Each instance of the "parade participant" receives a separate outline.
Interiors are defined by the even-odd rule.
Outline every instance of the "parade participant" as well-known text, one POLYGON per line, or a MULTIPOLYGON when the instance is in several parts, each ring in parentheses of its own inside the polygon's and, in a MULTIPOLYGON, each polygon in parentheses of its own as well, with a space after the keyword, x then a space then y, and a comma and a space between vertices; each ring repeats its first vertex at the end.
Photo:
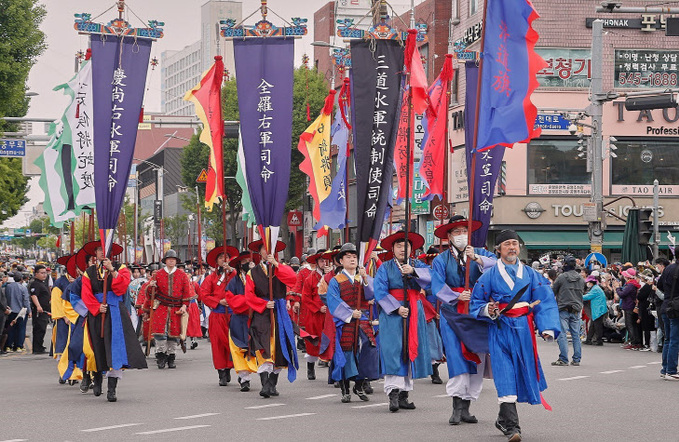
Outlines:
MULTIPOLYGON (((66 324, 67 333, 59 359, 57 367, 60 375, 60 382, 64 382, 68 381, 70 385, 74 385, 78 381, 83 379, 83 372, 80 367, 84 367, 84 360, 79 360, 80 364, 76 366, 75 359, 71 362, 71 353, 72 336, 78 335, 77 342, 73 351, 78 359, 83 354, 84 332, 84 325, 87 314, 87 309, 80 299, 81 284, 77 286, 78 293, 77 298, 80 302, 80 307, 83 314, 81 316, 71 303, 71 296, 70 289, 73 283, 80 278, 81 273, 77 268, 77 253, 69 256, 65 264, 66 271, 63 276, 67 276, 68 283, 57 300, 54 296, 52 302, 52 311, 54 315, 58 310, 63 316, 65 326, 66 324), (82 330, 76 330, 79 326, 82 330)), ((61 277, 55 281, 55 286, 52 291, 53 297, 61 279, 61 277)), ((88 385, 84 388, 89 388, 89 375, 86 381, 88 385)), ((91 367, 96 371, 96 366, 91 367)), ((90 354, 93 358, 90 347, 90 354)))
POLYGON ((191 288, 187 274, 177 269, 176 265, 178 261, 176 251, 169 249, 162 260, 163 266, 149 282, 149 288, 156 287, 154 305, 151 305, 150 298, 145 299, 144 308, 149 310, 148 316, 152 335, 156 345, 156 361, 159 369, 164 369, 166 365, 171 369, 176 368, 175 358, 177 344, 182 345, 182 350, 186 351, 180 336, 186 332, 182 328, 182 322, 189 317, 187 312, 189 301, 196 296, 191 288))
MULTIPOLYGON (((192 280, 191 273, 187 268, 187 263, 178 262, 177 268, 186 274, 189 280, 189 286, 192 293, 187 311, 187 315, 184 315, 182 321, 182 336, 180 337, 180 341, 185 341, 187 337, 192 339, 191 340, 190 350, 194 350, 198 345, 196 338, 202 337, 201 322, 201 315, 197 300, 200 293, 200 285, 192 280)), ((184 352, 186 347, 181 347, 184 352)))
MULTIPOLYGON (((145 318, 138 322, 137 333, 138 337, 141 333, 142 342, 146 341, 150 339, 149 331, 148 314, 150 310, 145 310, 144 305, 147 299, 150 299, 151 295, 150 279, 147 279, 141 286, 137 294, 135 305, 137 312, 139 318, 145 318), (147 313, 146 317, 144 317, 144 313, 147 313)), ((154 276, 160 268, 159 264, 155 263, 148 264, 147 276, 153 279, 154 276)))
POLYGON ((326 273, 332 270, 329 260, 324 255, 327 249, 320 249, 317 253, 308 257, 306 262, 316 265, 316 269, 308 275, 304 282, 302 289, 302 300, 300 316, 300 322, 302 327, 312 338, 305 341, 305 348, 306 352, 304 358, 307 364, 307 380, 316 380, 315 369, 315 365, 319 358, 320 352, 320 344, 327 308, 320 296, 318 287, 323 286, 323 294, 327 289, 327 284, 323 279, 326 273))
MULTIPOLYGON (((431 378, 432 384, 442 384, 442 380, 439 373, 439 366, 444 360, 443 345, 439 329, 440 315, 440 302, 429 286, 425 291, 425 297, 427 301, 436 311, 437 315, 428 320, 427 325, 427 332, 429 340, 430 350, 430 355, 432 363, 432 373, 431 378)), ((427 250, 427 253, 419 255, 418 259, 431 267, 433 260, 439 253, 439 249, 433 246, 427 250)))
POLYGON ((260 261, 261 257, 249 251, 243 251, 228 263, 233 268, 238 269, 238 276, 231 279, 226 288, 227 305, 232 313, 229 323, 229 332, 228 341, 234 368, 238 376, 240 391, 245 392, 250 390, 251 373, 257 373, 257 360, 249 350, 249 332, 248 327, 251 311, 245 296, 245 288, 247 273, 260 261))
POLYGON ((226 296, 227 286, 236 273, 229 263, 230 258, 238 255, 238 248, 226 246, 226 257, 224 251, 224 245, 213 249, 209 252, 206 259, 209 266, 217 270, 208 276, 200 287, 200 300, 212 310, 209 319, 208 330, 212 352, 213 365, 218 372, 220 386, 226 386, 231 380, 230 370, 234 367, 231 357, 228 334, 230 318, 226 296))
MULTIPOLYGON (((130 281, 130 274, 125 265, 115 264, 106 257, 99 241, 93 241, 82 246, 86 253, 96 257, 97 263, 88 267, 82 279, 82 299, 89 311, 87 320, 90 340, 96 362, 97 370, 94 374, 94 396, 101 396, 102 389, 103 373, 107 372, 108 382, 107 399, 111 402, 117 401, 116 392, 117 382, 122 376, 122 368, 147 368, 146 361, 137 340, 129 315, 124 307, 123 296, 126 292, 130 281), (104 289, 106 289, 106 298, 104 301, 104 289)), ((111 250, 112 257, 122 253, 122 247, 113 243, 111 250)))
POLYGON ((548 281, 534 270, 522 264, 518 258, 520 251, 520 239, 516 231, 504 230, 496 236, 496 251, 501 255, 495 266, 487 270, 478 280, 473 290, 469 308, 471 315, 480 318, 490 318, 492 322, 489 327, 489 346, 492 371, 500 405, 500 410, 495 425, 512 442, 521 441, 521 431, 515 402, 526 402, 532 404, 543 404, 547 410, 552 408, 544 401, 541 393, 547 386, 538 356, 534 328, 545 340, 553 340, 562 331, 555 297, 548 281))
MULTIPOLYGON (((70 325, 65 313, 65 302, 62 298, 63 293, 72 280, 69 280, 68 273, 64 272, 61 276, 54 281, 54 285, 51 291, 50 307, 52 315, 53 324, 52 335, 53 359, 59 359, 66 348, 70 329, 70 325)), ((72 255, 66 255, 57 259, 57 265, 65 266, 72 255)), ((63 384, 67 381, 61 379, 58 381, 63 384)))
MULTIPOLYGON (((471 296, 471 290, 483 271, 494 266, 497 260, 492 253, 482 248, 475 248, 467 243, 469 236, 467 219, 459 215, 451 217, 448 223, 440 226, 435 231, 435 235, 439 238, 448 240, 449 248, 434 259, 432 265, 432 292, 437 295, 442 302, 443 311, 451 309, 460 314, 466 314, 467 304, 471 296), (469 266, 469 288, 465 289, 467 264, 469 266)), ((440 322, 440 331, 444 346, 449 378, 446 387, 447 394, 453 398, 453 411, 448 423, 457 426, 460 422, 473 423, 479 422, 469 411, 470 403, 477 400, 481 392, 486 363, 487 354, 475 354, 465 347, 461 336, 458 336, 454 327, 454 320, 450 320, 442 313, 445 319, 440 322)), ((472 221, 472 232, 481 227, 481 221, 472 221)), ((487 330, 482 329, 483 339, 487 339, 487 330)), ((477 325, 485 327, 482 323, 477 325)))
POLYGON ((47 352, 43 344, 47 327, 50 321, 50 317, 51 313, 50 308, 50 289, 48 283, 48 273, 45 266, 38 264, 34 270, 34 278, 27 288, 30 296, 32 313, 32 319, 33 325, 32 334, 33 354, 43 354, 47 352))
POLYGON ((377 271, 374 282, 374 295, 381 308, 379 319, 380 351, 382 370, 385 376, 384 389, 389 398, 389 410, 395 412, 401 409, 415 409, 415 405, 409 401, 409 393, 413 388, 413 380, 430 376, 432 372, 426 328, 426 318, 420 290, 428 285, 428 269, 421 273, 426 278, 419 278, 415 268, 427 268, 426 264, 410 258, 412 251, 422 247, 424 239, 420 234, 409 232, 407 239, 404 231, 399 231, 383 239, 381 243, 382 247, 392 252, 394 258, 383 263, 377 271))
POLYGON ((351 402, 351 393, 349 387, 350 380, 354 380, 353 392, 363 401, 369 400, 363 388, 365 382, 379 378, 379 355, 373 329, 364 312, 371 307, 372 299, 367 299, 363 285, 367 283, 367 274, 362 268, 357 275, 358 261, 358 255, 355 245, 346 242, 336 256, 342 267, 342 271, 332 278, 328 286, 327 297, 328 308, 331 313, 338 321, 335 355, 332 361, 331 370, 331 379, 339 383, 342 390, 342 403, 351 402))
MULTIPOLYGON (((253 311, 249 329, 250 341, 250 349, 256 352, 256 359, 262 385, 262 389, 259 394, 263 397, 278 396, 276 388, 279 374, 282 369, 288 367, 288 381, 293 382, 296 377, 296 371, 298 367, 297 354, 295 350, 292 323, 286 309, 286 286, 291 287, 296 283, 296 276, 290 267, 279 263, 271 253, 267 253, 264 243, 261 239, 248 244, 251 251, 260 253, 261 263, 249 271, 246 281, 246 299, 249 306, 253 311), (268 277, 271 270, 271 281, 268 277)), ((274 253, 282 251, 286 246, 283 242, 277 240, 274 253)))
MULTIPOLYGON (((316 268, 316 263, 312 264, 308 262, 308 256, 314 255, 317 251, 312 248, 307 251, 307 253, 302 255, 302 264, 298 272, 295 286, 288 292, 287 299, 290 304, 288 309, 292 320, 297 326, 298 329, 300 325, 302 294, 303 285, 306 279, 316 268)), ((306 352, 306 347, 304 339, 301 337, 297 337, 297 348, 304 353, 306 352)))

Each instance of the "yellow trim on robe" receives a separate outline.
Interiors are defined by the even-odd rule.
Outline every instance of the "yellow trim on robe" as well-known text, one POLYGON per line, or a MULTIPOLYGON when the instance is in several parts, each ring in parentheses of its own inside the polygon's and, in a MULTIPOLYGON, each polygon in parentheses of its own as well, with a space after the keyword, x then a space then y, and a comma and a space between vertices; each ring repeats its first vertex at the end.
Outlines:
POLYGON ((236 372, 247 371, 254 373, 257 372, 257 360, 249 355, 248 354, 248 349, 242 349, 236 346, 231 337, 231 333, 229 333, 229 341, 230 351, 235 370, 236 372))

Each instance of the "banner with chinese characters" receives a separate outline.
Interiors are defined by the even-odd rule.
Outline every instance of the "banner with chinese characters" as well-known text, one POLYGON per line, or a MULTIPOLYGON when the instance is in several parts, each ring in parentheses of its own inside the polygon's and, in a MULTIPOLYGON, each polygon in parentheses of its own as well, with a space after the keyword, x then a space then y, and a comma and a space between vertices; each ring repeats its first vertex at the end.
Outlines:
POLYGON ((537 73, 537 77, 540 87, 581 88, 589 88, 591 81, 591 49, 553 48, 536 48, 535 52, 543 58, 547 65, 537 73))
MULTIPOLYGON (((280 226, 288 196, 291 156, 293 93, 293 73, 294 39, 274 38, 254 38, 245 40, 233 39, 241 130, 247 184, 257 224, 264 228, 280 226)), ((277 234, 272 236, 276 240, 277 234)))
POLYGON ((358 239, 361 244, 362 257, 367 257, 379 238, 385 216, 387 204, 390 198, 390 187, 394 170, 394 146, 397 134, 400 105, 400 90, 404 56, 404 50, 397 41, 387 40, 366 41, 352 40, 351 45, 352 68, 351 72, 353 129, 357 190, 357 195, 364 196, 357 199, 358 239))
POLYGON ((150 52, 152 43, 151 39, 125 37, 104 39, 99 35, 93 35, 90 40, 92 53, 94 145, 94 175, 97 217, 102 242, 108 255, 126 190, 131 167, 143 99, 150 52))
POLYGON ((614 88, 658 88, 677 87, 679 72, 679 51, 673 50, 657 50, 615 49, 614 78, 614 88))
MULTIPOLYGON (((472 156, 476 156, 474 175, 472 218, 473 220, 482 222, 482 227, 472 233, 472 245, 476 247, 485 247, 487 234, 492 214, 494 190, 498 175, 500 170, 505 149, 503 145, 498 145, 493 148, 478 152, 473 149, 474 117, 476 106, 477 89, 479 81, 479 69, 474 62, 467 62, 465 66, 466 70, 465 127, 465 143, 467 172, 471 170, 472 156)), ((471 180, 471 174, 467 173, 468 184, 471 180)), ((472 185, 467 185, 470 190, 472 185)))
POLYGON ((45 195, 43 207, 50 218, 51 224, 56 227, 61 227, 65 221, 77 217, 84 207, 94 207, 95 200, 94 185, 94 158, 92 124, 92 63, 88 60, 83 63, 79 72, 69 82, 55 87, 55 91, 61 90, 71 98, 71 102, 60 119, 50 125, 49 133, 50 139, 42 154, 34 161, 41 171, 39 183, 45 195))

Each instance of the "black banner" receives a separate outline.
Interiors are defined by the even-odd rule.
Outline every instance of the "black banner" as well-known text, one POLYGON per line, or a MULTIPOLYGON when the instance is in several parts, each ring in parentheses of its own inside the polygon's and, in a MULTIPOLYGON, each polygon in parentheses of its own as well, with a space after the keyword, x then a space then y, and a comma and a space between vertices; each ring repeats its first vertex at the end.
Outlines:
POLYGON ((358 240, 362 243, 378 240, 384 219, 387 204, 391 198, 390 194, 393 175, 393 158, 400 110, 401 84, 404 56, 404 49, 397 41, 385 40, 378 40, 371 42, 355 40, 351 42, 352 67, 351 72, 354 149, 357 189, 358 240))

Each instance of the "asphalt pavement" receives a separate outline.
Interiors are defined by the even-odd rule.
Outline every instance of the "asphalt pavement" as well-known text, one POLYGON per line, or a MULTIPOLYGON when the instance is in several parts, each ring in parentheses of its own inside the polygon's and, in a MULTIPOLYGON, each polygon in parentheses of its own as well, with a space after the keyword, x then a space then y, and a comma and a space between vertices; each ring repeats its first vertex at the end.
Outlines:
MULTIPOLYGON (((305 363, 300 354, 300 370, 296 381, 290 385, 282 372, 278 386, 280 396, 264 399, 258 396, 260 385, 258 377, 253 378, 251 392, 240 392, 236 381, 225 387, 219 387, 217 373, 212 366, 209 343, 200 339, 198 348, 177 356, 177 369, 157 369, 153 358, 148 358, 149 370, 126 371, 118 387, 118 403, 107 403, 105 396, 82 395, 77 386, 59 385, 56 361, 47 356, 14 353, 0 357, 0 441, 197 440, 224 440, 269 439, 284 441, 354 440, 397 441, 431 440, 502 441, 507 439, 492 425, 499 411, 493 380, 486 380, 481 398, 470 407, 480 423, 450 426, 448 422, 453 400, 445 395, 445 385, 434 385, 427 379, 417 380, 411 398, 418 409, 389 413, 382 383, 373 381, 375 391, 368 402, 362 402, 354 395, 350 404, 340 403, 340 391, 327 383, 327 369, 317 367, 317 381, 307 381, 305 363)), ((679 440, 679 420, 676 416, 679 383, 659 379, 660 357, 659 353, 627 351, 614 344, 597 347, 583 346, 582 366, 554 367, 549 364, 558 358, 557 343, 540 343, 540 355, 549 387, 543 395, 553 408, 551 412, 538 405, 519 404, 518 409, 524 441, 609 440, 679 440)), ((446 380, 448 370, 442 369, 442 377, 446 380)))

